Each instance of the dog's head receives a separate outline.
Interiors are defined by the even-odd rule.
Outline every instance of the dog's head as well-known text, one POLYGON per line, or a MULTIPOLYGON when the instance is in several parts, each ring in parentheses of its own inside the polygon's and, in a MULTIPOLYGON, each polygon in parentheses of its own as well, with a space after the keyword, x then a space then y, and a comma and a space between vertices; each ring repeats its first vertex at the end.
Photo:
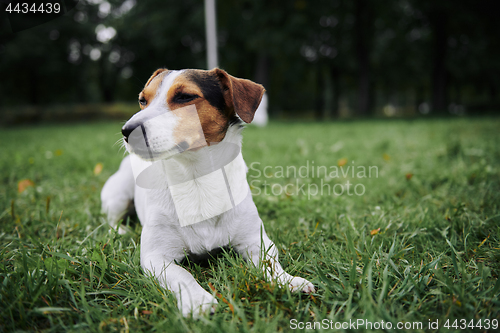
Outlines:
POLYGON ((145 160, 155 160, 168 157, 173 154, 188 150, 192 150, 223 141, 229 126, 243 121, 249 124, 253 119, 265 90, 262 86, 251 81, 234 77, 217 68, 209 71, 189 69, 176 71, 164 69, 159 69, 154 72, 139 95, 139 102, 141 110, 128 120, 122 128, 122 132, 127 150, 138 155, 145 160))

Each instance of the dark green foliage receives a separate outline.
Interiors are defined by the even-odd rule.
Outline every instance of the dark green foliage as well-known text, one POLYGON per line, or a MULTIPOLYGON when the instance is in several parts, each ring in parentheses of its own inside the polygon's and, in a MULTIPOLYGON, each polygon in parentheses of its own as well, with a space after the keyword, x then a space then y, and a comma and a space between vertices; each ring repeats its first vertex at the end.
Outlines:
MULTIPOLYGON (((431 112, 460 114, 464 112, 495 111, 499 106, 500 76, 500 44, 497 37, 500 31, 496 14, 499 10, 498 2, 491 0, 476 2, 469 0, 442 1, 420 0, 318 0, 314 1, 248 0, 218 0, 217 7, 219 66, 235 76, 255 80, 265 85, 269 93, 271 115, 284 116, 293 113, 320 119, 359 115, 395 115, 383 108, 389 105, 396 108, 396 115, 417 114, 419 105, 425 114, 432 105, 431 112)), ((16 34, 11 33, 3 4, 0 13, 0 70, 4 83, 0 87, 0 115, 19 105, 83 104, 100 102, 133 101, 151 73, 162 66, 172 69, 206 68, 206 51, 204 6, 201 0, 167 1, 163 0, 135 1, 112 0, 108 1, 79 1, 76 7, 62 17, 16 34), (96 31, 106 28, 115 29, 116 35, 109 40, 98 39, 96 31), (109 4, 109 13, 99 10, 109 4)))

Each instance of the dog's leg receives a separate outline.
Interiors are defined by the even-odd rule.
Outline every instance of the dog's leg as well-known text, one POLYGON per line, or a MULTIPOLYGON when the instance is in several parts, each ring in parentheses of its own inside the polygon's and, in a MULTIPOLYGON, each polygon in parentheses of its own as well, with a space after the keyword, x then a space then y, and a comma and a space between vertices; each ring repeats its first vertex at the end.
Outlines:
POLYGON ((204 313, 209 313, 213 312, 216 305, 218 303, 215 297, 200 286, 191 274, 183 268, 175 264, 174 260, 179 259, 184 257, 181 244, 176 244, 176 240, 170 231, 161 226, 144 226, 142 231, 141 240, 141 265, 144 270, 151 273, 163 287, 173 292, 177 300, 177 304, 179 309, 186 318, 191 312, 194 318, 198 317, 204 313))
MULTIPOLYGON (((106 214, 108 222, 114 229, 123 217, 134 200, 134 195, 135 183, 129 155, 123 159, 120 165, 119 170, 107 180, 101 192, 102 212, 106 214)), ((126 234, 126 229, 121 225, 118 230, 120 234, 126 234)))
POLYGON ((310 293, 316 292, 313 284, 304 278, 293 276, 284 271, 278 260, 278 251, 274 243, 267 236, 263 228, 262 229, 262 235, 259 235, 259 239, 253 238, 247 245, 241 246, 237 246, 236 250, 242 254, 245 259, 252 261, 254 265, 258 267, 261 265, 267 278, 272 282, 276 281, 279 285, 288 287, 292 292, 299 291, 310 293))

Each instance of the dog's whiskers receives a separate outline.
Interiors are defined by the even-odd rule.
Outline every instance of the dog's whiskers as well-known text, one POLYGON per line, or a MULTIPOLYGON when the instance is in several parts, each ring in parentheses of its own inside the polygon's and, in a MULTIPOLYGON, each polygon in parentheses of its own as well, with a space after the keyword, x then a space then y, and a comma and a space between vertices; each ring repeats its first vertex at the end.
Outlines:
POLYGON ((123 154, 124 156, 127 152, 125 141, 123 137, 119 139, 114 143, 113 147, 114 146, 119 145, 119 151, 123 149, 123 154))
POLYGON ((113 145, 113 147, 117 145, 118 144, 123 145, 123 138, 121 138, 117 140, 113 145))

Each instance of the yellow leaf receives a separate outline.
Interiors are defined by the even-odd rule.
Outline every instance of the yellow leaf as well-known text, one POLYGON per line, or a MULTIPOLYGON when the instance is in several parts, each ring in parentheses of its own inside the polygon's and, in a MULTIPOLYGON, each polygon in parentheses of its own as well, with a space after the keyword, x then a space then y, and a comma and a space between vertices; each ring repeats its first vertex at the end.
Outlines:
POLYGON ((34 186, 34 182, 28 179, 23 179, 18 182, 18 192, 21 193, 25 191, 27 187, 34 186))
POLYGON ((339 160, 338 161, 338 166, 341 167, 347 164, 348 160, 347 158, 343 158, 339 160))
POLYGON ((386 161, 389 161, 391 158, 388 154, 384 153, 383 155, 383 159, 386 161))
POLYGON ((98 175, 102 172, 103 168, 103 167, 102 163, 97 163, 94 168, 93 173, 94 171, 94 175, 98 175))
POLYGON ((379 233, 380 229, 380 228, 376 229, 370 231, 370 235, 374 236, 375 235, 379 233))
POLYGON ((57 149, 54 154, 56 155, 54 156, 60 156, 64 153, 63 152, 61 149, 57 149))

